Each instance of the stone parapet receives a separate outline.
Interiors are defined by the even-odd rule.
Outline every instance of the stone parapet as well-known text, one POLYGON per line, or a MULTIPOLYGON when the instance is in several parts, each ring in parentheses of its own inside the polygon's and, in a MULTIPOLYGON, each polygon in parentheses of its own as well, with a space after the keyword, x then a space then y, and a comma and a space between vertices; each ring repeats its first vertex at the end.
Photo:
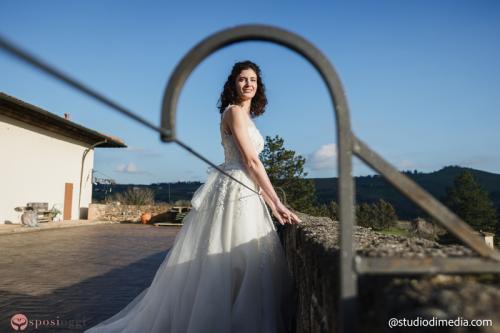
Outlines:
MULTIPOLYGON (((440 274, 429 276, 362 276, 358 283, 360 308, 359 320, 362 332, 392 332, 396 331, 427 332, 500 332, 500 277, 494 274, 472 275, 447 275, 440 274), (387 322, 392 317, 409 319, 420 318, 458 319, 492 319, 493 327, 457 327, 411 328, 407 327, 390 329, 387 322)), ((336 332, 335 327, 338 313, 337 304, 339 289, 338 277, 339 273, 339 223, 328 218, 296 213, 303 223, 282 228, 282 238, 290 269, 294 277, 296 292, 296 333, 311 332, 336 332)), ((460 245, 443 245, 424 239, 385 234, 361 227, 355 227, 356 252, 364 256, 375 257, 425 258, 430 257, 478 257, 469 249, 460 245)))
POLYGON ((168 204, 146 205, 141 205, 103 204, 89 204, 88 220, 93 221, 97 220, 102 221, 132 222, 139 222, 141 214, 147 212, 151 213, 153 217, 160 216, 166 213, 173 206, 168 204))

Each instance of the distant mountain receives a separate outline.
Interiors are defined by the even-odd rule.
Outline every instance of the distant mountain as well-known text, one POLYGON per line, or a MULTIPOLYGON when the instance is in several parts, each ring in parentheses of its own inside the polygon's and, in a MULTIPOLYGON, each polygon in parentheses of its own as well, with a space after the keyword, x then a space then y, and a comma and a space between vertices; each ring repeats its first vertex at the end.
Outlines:
POLYGON ((132 187, 141 188, 149 188, 155 191, 155 201, 160 202, 174 202, 180 200, 190 200, 197 188, 198 188, 203 184, 200 182, 178 182, 174 183, 159 183, 148 185, 120 184, 115 184, 111 185, 107 184, 98 184, 93 186, 93 191, 92 202, 103 202, 105 197, 116 193, 123 192, 132 187))
MULTIPOLYGON (((474 177, 484 190, 488 192, 498 212, 500 212, 500 175, 483 171, 455 166, 448 166, 437 171, 429 173, 411 172, 403 172, 440 201, 445 196, 447 188, 452 186, 454 178, 465 169, 471 171, 474 177)), ((399 217, 403 219, 408 219, 427 215, 403 196, 379 175, 371 176, 355 177, 356 203, 366 202, 371 203, 381 198, 389 202, 394 206, 399 217)), ((93 202, 102 202, 106 194, 125 191, 128 187, 150 188, 155 191, 155 201, 160 202, 174 202, 178 200, 190 200, 196 189, 204 183, 198 182, 178 182, 174 183, 160 183, 148 185, 118 184, 112 185, 98 184, 93 186, 93 202)), ((337 177, 333 178, 312 178, 315 184, 317 199, 318 203, 326 203, 334 200, 338 202, 337 191, 337 177)))
MULTIPOLYGON (((409 172, 403 172, 409 177, 440 201, 444 198, 447 188, 452 186, 455 177, 464 170, 468 170, 473 174, 475 179, 485 191, 487 191, 497 210, 500 212, 500 175, 478 170, 456 166, 447 166, 437 171, 429 173, 409 172)), ((356 202, 373 202, 381 198, 391 203, 395 207, 399 217, 405 219, 427 215, 402 195, 379 175, 371 176, 355 177, 356 202)), ((333 200, 338 201, 337 190, 337 183, 338 179, 336 178, 313 178, 315 183, 317 198, 318 202, 323 203, 329 202, 333 200)))

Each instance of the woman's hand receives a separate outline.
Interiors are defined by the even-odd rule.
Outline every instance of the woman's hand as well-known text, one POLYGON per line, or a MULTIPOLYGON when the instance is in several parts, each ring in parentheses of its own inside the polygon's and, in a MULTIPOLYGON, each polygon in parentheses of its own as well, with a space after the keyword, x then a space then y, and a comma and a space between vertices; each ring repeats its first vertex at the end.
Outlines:
POLYGON ((275 216, 279 223, 283 225, 286 223, 295 224, 302 222, 298 217, 287 208, 283 205, 279 199, 275 203, 261 188, 259 191, 259 195, 261 195, 269 206, 271 208, 273 216, 275 216))
POLYGON ((297 216, 297 215, 292 212, 285 206, 280 201, 276 203, 275 203, 273 208, 272 206, 272 212, 274 216, 278 219, 279 223, 283 225, 287 223, 292 224, 297 224, 301 222, 302 222, 297 216))

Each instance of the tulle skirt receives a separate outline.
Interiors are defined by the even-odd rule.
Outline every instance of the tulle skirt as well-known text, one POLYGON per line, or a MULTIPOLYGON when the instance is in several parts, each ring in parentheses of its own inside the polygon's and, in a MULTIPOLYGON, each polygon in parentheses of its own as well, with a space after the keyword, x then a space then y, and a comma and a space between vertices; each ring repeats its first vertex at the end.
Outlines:
MULTIPOLYGON (((140 333, 263 333, 290 332, 293 313, 293 283, 284 252, 263 198, 210 167, 207 181, 197 189, 191 201, 193 208, 186 216, 171 248, 157 271, 152 283, 123 309, 112 317, 85 331, 87 333, 124 333, 129 332, 140 333)), ((258 192, 258 187, 242 166, 224 163, 219 166, 234 177, 258 192)))

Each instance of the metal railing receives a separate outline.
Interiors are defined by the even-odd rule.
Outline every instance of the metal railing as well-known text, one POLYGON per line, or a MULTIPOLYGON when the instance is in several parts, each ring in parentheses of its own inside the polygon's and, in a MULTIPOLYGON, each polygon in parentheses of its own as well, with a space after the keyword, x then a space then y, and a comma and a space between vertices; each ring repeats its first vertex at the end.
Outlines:
POLYGON ((337 140, 339 148, 338 168, 339 172, 339 181, 338 186, 341 228, 340 247, 340 272, 339 319, 337 330, 343 332, 356 330, 357 316, 357 274, 435 273, 468 272, 466 273, 500 272, 500 253, 489 247, 474 233, 472 228, 409 178, 401 173, 372 150, 352 133, 346 96, 340 80, 332 65, 319 49, 300 36, 280 28, 263 25, 246 25, 224 30, 208 37, 192 48, 176 67, 165 90, 163 102, 162 127, 168 129, 169 135, 161 137, 165 142, 175 140, 175 117, 178 97, 186 80, 197 65, 214 52, 229 45, 244 41, 267 41, 282 45, 300 54, 317 70, 327 86, 334 106, 337 123, 337 140), (357 156, 381 175, 398 190, 439 222, 448 230, 483 257, 495 260, 477 259, 455 259, 441 260, 437 259, 415 260, 392 258, 366 258, 354 254, 353 233, 355 223, 354 206, 354 189, 352 175, 352 154, 357 156))
POLYGON ((264 41, 271 42, 287 47, 304 57, 319 73, 326 85, 333 103, 337 124, 337 139, 339 150, 338 166, 339 174, 338 190, 339 196, 339 216, 341 232, 340 243, 340 278, 339 313, 336 332, 353 332, 358 330, 358 296, 357 283, 359 274, 422 274, 445 273, 482 273, 489 272, 500 273, 500 252, 490 248, 475 234, 472 228, 422 188, 387 162, 352 133, 348 105, 342 84, 333 66, 320 50, 299 35, 280 28, 266 25, 243 25, 220 31, 208 37, 193 47, 179 63, 171 76, 164 93, 160 128, 123 107, 25 52, 4 39, 0 37, 0 47, 48 74, 61 80, 78 90, 151 129, 159 133, 162 141, 176 143, 220 172, 247 187, 185 144, 176 137, 175 119, 179 95, 188 77, 197 65, 214 52, 229 45, 245 41, 264 41), (352 155, 357 156, 382 176, 399 191, 440 223, 449 231, 480 255, 480 258, 434 258, 414 259, 392 258, 370 258, 356 255, 353 242, 353 229, 356 224, 354 210, 354 187, 352 175, 352 155))

